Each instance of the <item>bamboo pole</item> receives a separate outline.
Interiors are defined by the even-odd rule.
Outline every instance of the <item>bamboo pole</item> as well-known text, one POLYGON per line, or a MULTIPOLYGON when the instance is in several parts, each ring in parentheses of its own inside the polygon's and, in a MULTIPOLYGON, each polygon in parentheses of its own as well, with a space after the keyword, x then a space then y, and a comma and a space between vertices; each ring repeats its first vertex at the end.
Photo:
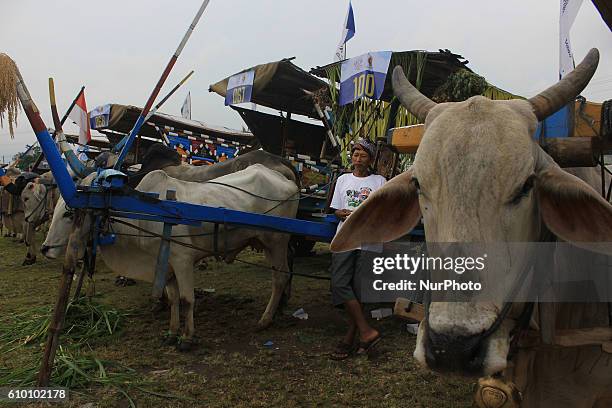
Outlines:
POLYGON ((120 153, 114 168, 116 169, 120 169, 133 143, 135 137, 144 123, 145 119, 151 108, 162 87, 165 82, 187 42, 192 34, 204 11, 208 5, 210 0, 204 0, 193 21, 186 32, 173 55, 167 65, 157 83, 134 126, 130 132, 128 137, 120 153))
MULTIPOLYGON (((69 114, 75 105, 78 98, 85 88, 83 85, 80 90, 66 111, 61 120, 60 121, 56 106, 53 79, 54 78, 49 78, 49 86, 52 116, 54 123, 60 123, 63 127, 63 125, 67 119, 69 114), (57 116, 57 121, 55 120, 57 116)), ((33 169, 36 169, 40 164, 44 156, 45 155, 41 152, 38 157, 33 166, 33 169)), ((55 141, 58 131, 56 128, 53 135, 53 138, 55 141)))
POLYGON ((84 219, 85 211, 77 209, 75 212, 75 222, 68 243, 60 283, 58 295, 51 322, 49 328, 42 361, 38 377, 37 386, 44 387, 48 387, 56 352, 59 343, 59 339, 65 318, 67 306, 77 260, 78 256, 78 250, 82 243, 79 235, 84 219))
MULTIPOLYGON (((194 72, 193 69, 189 74, 182 79, 146 116, 144 122, 146 123, 170 97, 191 77, 194 72)), ((129 135, 127 135, 119 142, 113 147, 113 152, 118 152, 122 149, 129 137, 129 135)), ((163 142, 168 146, 169 142, 163 134, 163 142)), ((138 139, 140 141, 140 134, 138 139)))

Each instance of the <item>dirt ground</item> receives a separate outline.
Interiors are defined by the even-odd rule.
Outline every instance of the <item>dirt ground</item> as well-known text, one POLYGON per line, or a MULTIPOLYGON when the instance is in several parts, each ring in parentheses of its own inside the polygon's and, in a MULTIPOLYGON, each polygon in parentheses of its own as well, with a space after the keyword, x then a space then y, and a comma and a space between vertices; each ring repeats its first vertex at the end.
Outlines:
MULTIPOLYGON (((203 289, 215 289, 214 293, 206 293, 196 309, 195 321, 198 344, 192 352, 179 353, 173 347, 162 345, 161 337, 168 327, 168 312, 151 314, 150 284, 139 282, 134 286, 116 287, 114 275, 99 259, 95 279, 97 301, 130 313, 117 336, 92 344, 91 349, 80 351, 130 367, 156 391, 182 398, 164 398, 134 389, 127 390, 139 407, 301 407, 305 406, 372 407, 471 407, 472 381, 443 377, 418 368, 412 356, 416 338, 405 331, 405 324, 392 318, 373 323, 385 336, 375 355, 338 362, 329 359, 328 353, 344 331, 344 317, 330 306, 329 282, 295 277, 289 306, 277 316, 273 327, 263 332, 254 332, 255 324, 264 308, 270 293, 271 280, 268 271, 239 263, 228 265, 211 261, 206 269, 196 272, 196 286, 203 289), (290 315, 298 308, 304 308, 309 315, 309 320, 298 320, 290 315), (272 347, 264 347, 267 341, 273 341, 272 347)), ((9 238, 0 238, 0 314, 26 311, 36 306, 53 304, 56 295, 61 267, 59 262, 39 258, 39 263, 29 267, 20 266, 26 249, 9 238)), ((80 407, 91 402, 87 407, 129 407, 124 396, 112 387, 95 386, 73 392, 67 407, 80 407)), ((331 259, 326 245, 317 244, 315 256, 295 259, 295 272, 325 275, 331 259)), ((30 363, 40 352, 40 345, 33 345, 0 356, 0 367, 11 368, 30 363)), ((263 255, 252 252, 245 252, 238 257, 262 263, 263 255)))

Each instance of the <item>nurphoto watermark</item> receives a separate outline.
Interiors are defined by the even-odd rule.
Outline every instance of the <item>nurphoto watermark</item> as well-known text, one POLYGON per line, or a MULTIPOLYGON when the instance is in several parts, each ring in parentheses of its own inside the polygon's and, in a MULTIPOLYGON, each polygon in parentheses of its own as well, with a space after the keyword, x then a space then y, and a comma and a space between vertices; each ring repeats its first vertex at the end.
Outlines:
POLYGON ((427 292, 432 301, 459 302, 472 301, 497 302, 501 300, 521 302, 539 301, 544 302, 612 302, 612 258, 604 254, 612 252, 612 244, 584 244, 579 248, 567 243, 556 242, 532 243, 435 243, 396 242, 387 244, 363 245, 359 263, 359 284, 362 302, 392 302, 400 296, 419 302, 427 292))

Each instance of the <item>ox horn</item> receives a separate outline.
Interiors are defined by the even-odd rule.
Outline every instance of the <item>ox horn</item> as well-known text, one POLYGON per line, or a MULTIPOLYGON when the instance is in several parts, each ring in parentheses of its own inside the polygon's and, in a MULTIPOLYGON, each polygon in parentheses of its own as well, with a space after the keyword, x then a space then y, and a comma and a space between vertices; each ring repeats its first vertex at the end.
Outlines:
POLYGON ((394 93, 406 109, 420 120, 424 122, 430 110, 437 105, 437 104, 417 90, 408 80, 405 76, 401 66, 396 66, 393 71, 392 82, 394 93))
POLYGON ((587 85, 595 72, 599 61, 599 52, 596 48, 592 48, 588 53, 581 63, 572 71, 557 83, 535 96, 529 99, 529 101, 538 120, 543 120, 560 109, 566 104, 573 100, 587 85))

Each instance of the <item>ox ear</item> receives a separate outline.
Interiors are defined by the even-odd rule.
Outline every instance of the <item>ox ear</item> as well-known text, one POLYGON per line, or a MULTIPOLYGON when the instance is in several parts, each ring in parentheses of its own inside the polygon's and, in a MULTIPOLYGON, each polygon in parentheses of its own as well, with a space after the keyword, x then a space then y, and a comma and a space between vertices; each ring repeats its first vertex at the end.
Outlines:
POLYGON ((408 170, 392 179, 381 188, 368 197, 347 219, 331 243, 331 251, 338 252, 346 251, 360 247, 364 243, 372 243, 387 242, 398 238, 407 233, 416 226, 420 218, 420 212, 417 189, 413 180, 412 170, 408 170))
POLYGON ((549 166, 537 174, 537 193, 543 219, 547 227, 558 237, 566 241, 578 244, 579 243, 612 242, 612 206, 601 195, 585 182, 555 166, 549 166))

